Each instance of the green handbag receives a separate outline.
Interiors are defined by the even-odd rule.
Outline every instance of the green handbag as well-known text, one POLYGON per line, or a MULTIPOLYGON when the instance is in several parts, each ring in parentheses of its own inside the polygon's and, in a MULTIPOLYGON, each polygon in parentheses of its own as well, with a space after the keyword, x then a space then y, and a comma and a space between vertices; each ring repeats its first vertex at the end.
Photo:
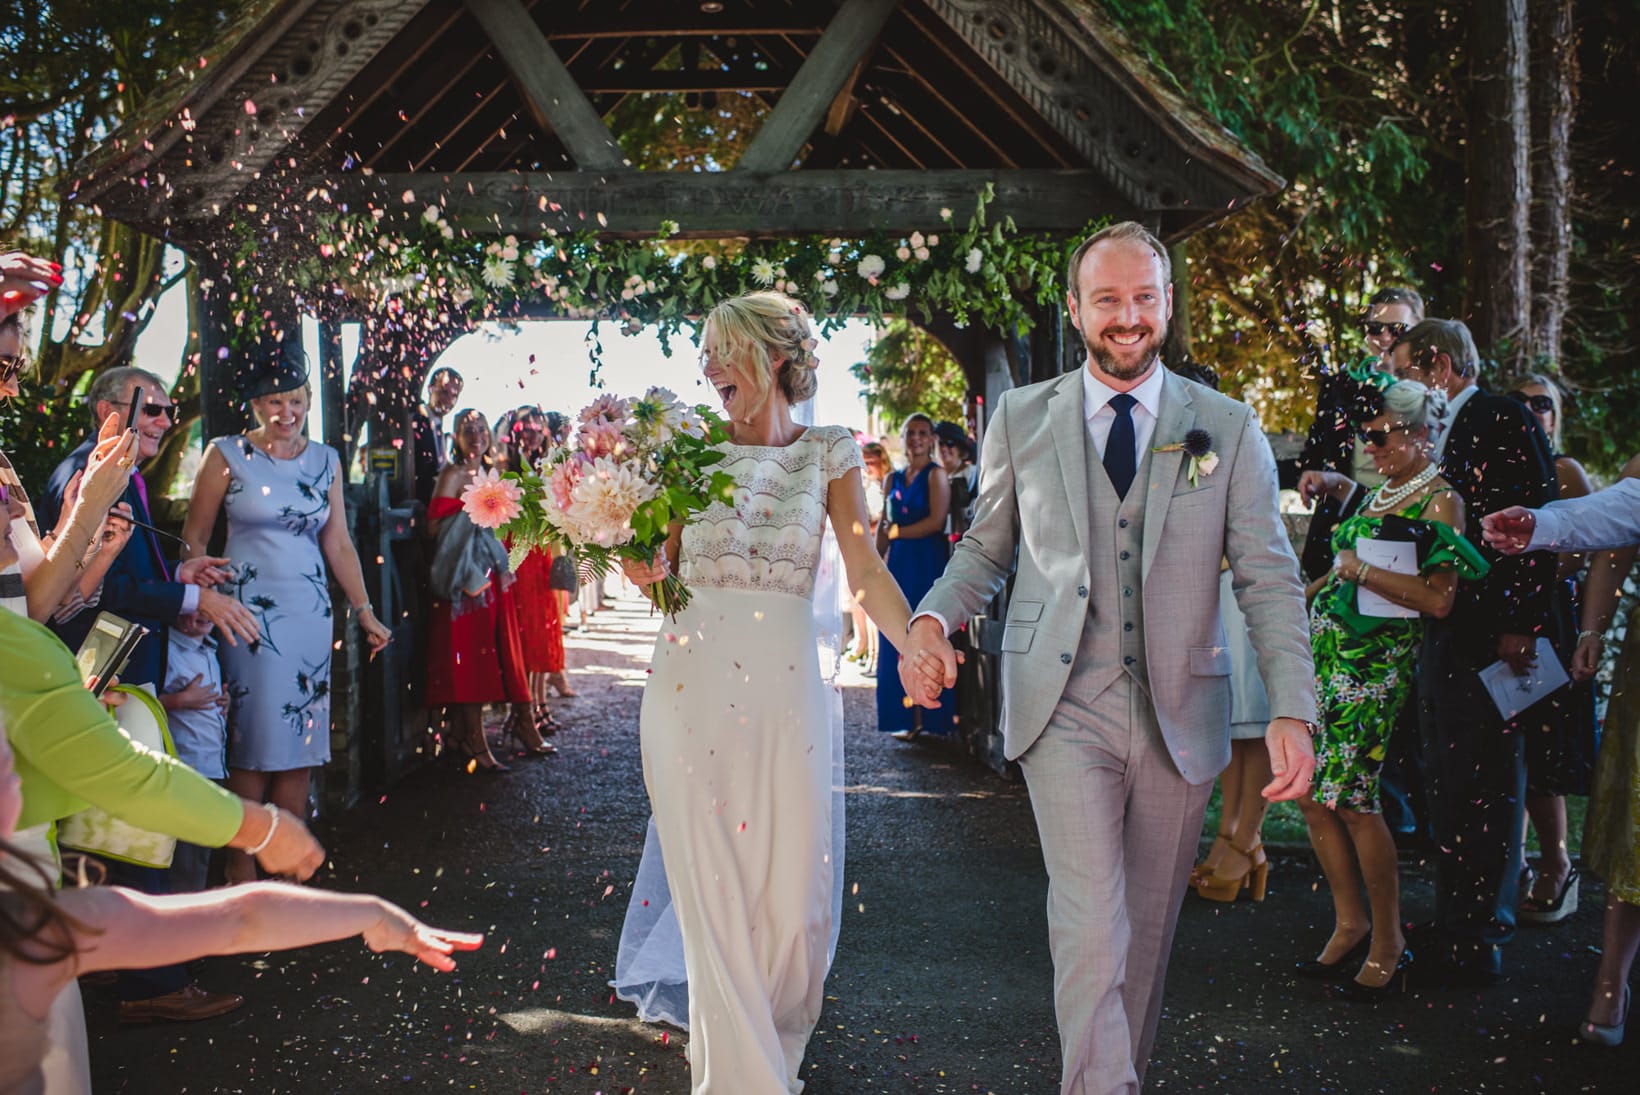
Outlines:
MULTIPOLYGON (((148 867, 163 869, 171 865, 176 843, 176 837, 138 828, 95 807, 89 807, 58 822, 57 837, 59 845, 102 858, 148 867)), ((119 726, 131 740, 159 752, 175 757, 176 750, 169 731, 166 713, 156 698, 142 687, 118 684, 113 690, 126 695, 126 702, 113 711, 119 726)))

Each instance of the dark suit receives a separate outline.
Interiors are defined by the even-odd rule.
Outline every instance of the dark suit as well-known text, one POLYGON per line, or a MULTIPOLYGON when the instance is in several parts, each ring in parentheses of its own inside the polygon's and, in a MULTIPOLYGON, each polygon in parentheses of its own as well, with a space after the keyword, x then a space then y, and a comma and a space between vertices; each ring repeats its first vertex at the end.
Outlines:
POLYGON ((413 453, 413 483, 415 496, 424 506, 429 505, 440 472, 448 461, 448 454, 444 451, 439 424, 434 421, 428 408, 420 405, 411 414, 413 453))
MULTIPOLYGON (((124 683, 162 685, 167 653, 166 630, 182 610, 186 586, 171 580, 172 570, 161 551, 157 536, 138 527, 107 573, 98 606, 51 627, 71 650, 77 649, 91 629, 97 611, 107 611, 148 628, 150 633, 138 644, 120 677, 124 683)), ((88 439, 57 466, 42 498, 36 501, 36 511, 44 528, 54 527, 62 508, 64 490, 72 475, 85 467, 96 441, 88 439)), ((153 523, 134 479, 122 498, 138 521, 153 523)))
MULTIPOLYGON (((1373 358, 1353 369, 1325 368, 1318 376, 1317 407, 1300 460, 1300 469, 1339 472, 1349 477, 1352 472, 1363 393, 1362 372, 1372 368, 1373 358)), ((1347 506, 1326 495, 1318 500, 1299 559, 1306 578, 1312 580, 1326 574, 1333 565, 1332 535, 1338 524, 1352 514, 1362 493, 1358 491, 1347 506)))
POLYGON ((1501 718, 1476 673, 1497 659, 1498 638, 1505 633, 1537 638, 1548 623, 1556 579, 1557 558, 1549 551, 1503 557, 1481 541, 1481 517, 1513 505, 1537 508, 1556 497, 1556 473, 1548 442, 1527 407, 1513 400, 1477 390, 1453 420, 1442 458, 1442 475, 1463 497, 1467 537, 1479 548, 1493 568, 1482 581, 1460 581, 1452 613, 1443 620, 1427 620, 1419 671, 1420 730, 1437 860, 1437 925, 1444 958, 1484 974, 1500 969, 1500 945, 1512 938, 1518 892, 1525 786, 1522 728, 1501 718))

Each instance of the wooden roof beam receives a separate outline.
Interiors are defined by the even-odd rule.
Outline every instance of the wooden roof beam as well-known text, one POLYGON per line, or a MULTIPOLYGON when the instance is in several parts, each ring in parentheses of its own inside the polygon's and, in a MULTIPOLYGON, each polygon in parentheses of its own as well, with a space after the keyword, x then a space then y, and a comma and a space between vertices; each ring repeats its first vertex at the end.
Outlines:
POLYGON ((591 171, 619 171, 628 169, 623 151, 520 0, 466 0, 469 9, 480 23, 517 84, 541 129, 555 133, 579 168, 591 171))
POLYGON ((883 28, 901 0, 846 0, 737 163, 735 170, 748 172, 784 170, 792 165, 802 148, 846 86, 851 74, 870 55, 883 28))
POLYGON ((942 209, 953 210, 959 222, 965 220, 983 186, 993 184, 996 196, 987 213, 994 221, 1010 215, 1023 230, 1077 231, 1096 215, 1134 216, 1137 212, 1094 170, 811 170, 701 173, 498 172, 349 174, 334 181, 330 192, 355 212, 370 207, 386 210, 390 219, 418 217, 426 204, 439 203, 452 226, 538 238, 551 231, 572 232, 587 229, 640 238, 652 236, 661 221, 676 220, 684 237, 780 236, 810 233, 865 235, 889 227, 939 229, 942 209), (406 205, 400 195, 412 190, 416 200, 406 205))

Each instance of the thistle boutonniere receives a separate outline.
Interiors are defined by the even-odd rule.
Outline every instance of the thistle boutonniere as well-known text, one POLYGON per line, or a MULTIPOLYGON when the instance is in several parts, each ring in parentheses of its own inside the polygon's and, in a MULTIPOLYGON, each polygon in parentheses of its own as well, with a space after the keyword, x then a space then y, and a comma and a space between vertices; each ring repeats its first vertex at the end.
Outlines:
POLYGON ((1191 458, 1186 472, 1192 487, 1197 486, 1200 477, 1212 474, 1219 462, 1219 457, 1212 447, 1212 438, 1206 430, 1192 429, 1186 433, 1182 441, 1152 448, 1153 453, 1183 452, 1191 458))

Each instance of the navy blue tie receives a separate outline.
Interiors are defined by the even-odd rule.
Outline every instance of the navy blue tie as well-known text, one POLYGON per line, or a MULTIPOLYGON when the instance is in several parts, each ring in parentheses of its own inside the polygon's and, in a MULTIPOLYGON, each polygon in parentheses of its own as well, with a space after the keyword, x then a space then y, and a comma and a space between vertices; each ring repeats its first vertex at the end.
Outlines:
POLYGON ((1129 394, 1119 392, 1108 401, 1115 414, 1115 419, 1106 442, 1103 461, 1105 469, 1118 496, 1125 499, 1136 473, 1136 436, 1131 411, 1137 400, 1129 394))

